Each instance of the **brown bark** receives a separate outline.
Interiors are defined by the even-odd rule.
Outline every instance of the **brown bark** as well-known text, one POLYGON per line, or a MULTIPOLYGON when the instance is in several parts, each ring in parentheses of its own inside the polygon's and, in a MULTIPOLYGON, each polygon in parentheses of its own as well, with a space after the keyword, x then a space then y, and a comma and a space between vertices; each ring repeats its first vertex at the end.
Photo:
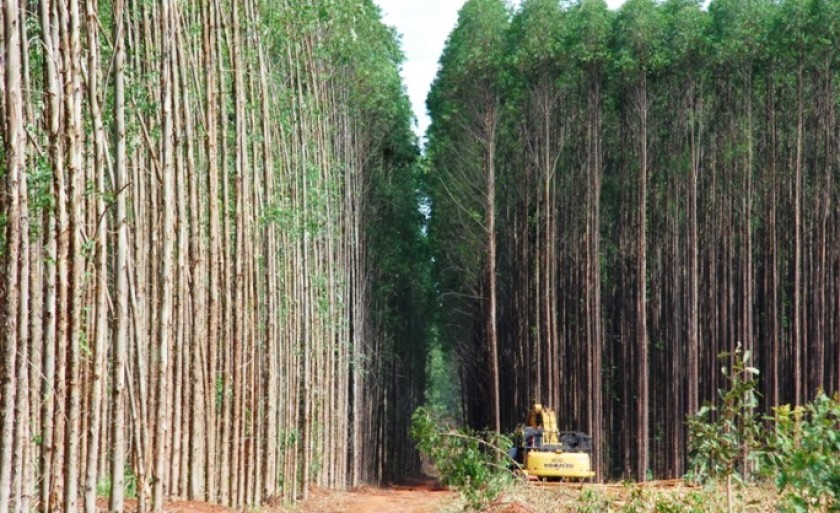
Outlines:
POLYGON ((803 184, 803 135, 804 129, 803 64, 800 58, 797 74, 797 109, 796 152, 794 186, 793 194, 794 210, 793 271, 794 275, 793 288, 793 309, 792 328, 793 360, 794 372, 793 376, 794 404, 799 405, 805 400, 804 377, 802 372, 804 337, 804 316, 803 263, 803 215, 802 206, 803 184))
POLYGON ((15 437, 15 402, 24 400, 18 397, 18 370, 17 353, 20 331, 26 329, 20 321, 19 307, 26 304, 20 295, 24 292, 19 281, 21 274, 21 257, 25 250, 26 233, 22 231, 29 227, 22 216, 22 199, 26 194, 23 165, 25 161, 23 118, 23 96, 21 88, 21 52, 19 6, 17 0, 7 0, 4 4, 5 61, 4 78, 4 137, 6 161, 5 185, 2 192, 8 196, 8 209, 6 243, 4 259, 5 268, 5 297, 2 382, 2 430, 0 434, 0 513, 9 513, 12 488, 12 467, 15 437))
POLYGON ((648 417, 649 411, 648 336, 647 329, 647 185, 648 161, 648 105, 647 78, 646 71, 641 71, 638 86, 639 141, 639 175, 636 226, 637 231, 636 276, 636 343, 637 347, 636 362, 637 389, 636 414, 638 445, 638 454, 635 473, 637 481, 647 480, 649 441, 650 437, 648 417))
POLYGON ((497 235, 496 224, 496 125, 497 107, 493 98, 493 104, 486 107, 484 122, 484 166, 486 199, 485 212, 488 250, 486 268, 488 285, 487 320, 488 325, 487 330, 490 364, 490 372, 492 387, 492 413, 493 427, 499 437, 501 430, 501 411, 498 342, 496 252, 497 235))

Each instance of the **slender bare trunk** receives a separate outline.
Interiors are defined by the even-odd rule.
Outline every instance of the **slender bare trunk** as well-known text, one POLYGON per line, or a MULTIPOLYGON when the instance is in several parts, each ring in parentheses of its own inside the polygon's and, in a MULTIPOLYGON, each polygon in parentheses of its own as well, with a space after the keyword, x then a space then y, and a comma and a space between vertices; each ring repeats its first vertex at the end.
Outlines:
POLYGON ((85 497, 85 513, 95 513, 98 475, 98 460, 100 448, 100 428, 102 420, 102 398, 106 371, 105 364, 109 333, 108 326, 108 254, 106 205, 104 199, 106 194, 105 163, 106 142, 99 97, 99 39, 97 19, 97 0, 86 0, 88 55, 88 101, 92 114, 94 127, 93 142, 93 166, 96 179, 96 218, 98 223, 96 227, 96 296, 95 310, 96 314, 95 341, 93 351, 94 364, 91 382, 91 395, 89 404, 90 418, 88 426, 85 497))
POLYGON ((113 5, 114 19, 114 143, 115 151, 114 168, 116 203, 116 221, 117 239, 115 264, 116 286, 115 292, 116 302, 116 328, 114 340, 112 379, 112 461, 111 478, 112 488, 109 507, 112 513, 123 513, 124 509, 126 454, 126 383, 129 329, 129 317, 128 254, 130 250, 128 238, 127 199, 130 184, 127 165, 125 109, 125 38, 124 29, 125 7, 124 0, 115 0, 113 5))
POLYGON ((175 193, 175 153, 173 127, 172 39, 176 30, 174 4, 169 0, 163 0, 160 16, 161 44, 161 75, 160 79, 161 95, 162 149, 161 153, 163 189, 163 214, 161 278, 163 282, 159 320, 159 336, 158 363, 156 374, 158 391, 157 395, 153 495, 153 512, 162 513, 164 500, 166 496, 167 440, 170 424, 168 399, 170 395, 170 375, 169 352, 174 337, 173 310, 176 270, 174 264, 174 255, 176 238, 175 193))
POLYGON ((638 348, 636 357, 637 371, 637 394, 636 413, 638 425, 638 453, 636 475, 638 482, 647 480, 649 445, 649 397, 647 311, 647 214, 648 128, 647 72, 641 71, 638 94, 639 124, 639 177, 637 207, 636 303, 636 343, 638 348))
POLYGON ((794 349, 794 371, 793 375, 794 383, 794 404, 801 404, 805 399, 804 383, 805 379, 802 374, 804 335, 804 318, 803 261, 803 219, 802 206, 803 184, 803 135, 804 129, 803 66, 801 58, 797 74, 797 108, 796 155, 794 185, 794 270, 793 310, 792 329, 792 342, 794 349))
POLYGON ((23 118, 23 96, 21 88, 21 52, 19 6, 17 0, 6 0, 4 4, 5 57, 5 116, 2 121, 5 127, 5 142, 6 168, 4 193, 8 195, 8 208, 5 256, 6 271, 3 354, 2 400, 2 430, 0 434, 0 513, 9 513, 14 445, 15 410, 17 389, 17 359, 19 332, 23 327, 19 322, 22 291, 18 280, 21 276, 20 261, 24 236, 22 230, 28 227, 22 218, 21 206, 21 193, 26 194, 23 168, 25 160, 23 118))
POLYGON ((496 258, 496 169, 495 165, 496 153, 496 143, 495 139, 496 125, 496 111, 495 98, 492 98, 493 104, 488 106, 485 114, 484 127, 485 142, 484 165, 486 181, 486 219, 488 248, 487 263, 488 302, 487 306, 489 354, 492 386, 492 397, 493 427, 498 437, 501 431, 500 405, 499 365, 498 356, 496 258))

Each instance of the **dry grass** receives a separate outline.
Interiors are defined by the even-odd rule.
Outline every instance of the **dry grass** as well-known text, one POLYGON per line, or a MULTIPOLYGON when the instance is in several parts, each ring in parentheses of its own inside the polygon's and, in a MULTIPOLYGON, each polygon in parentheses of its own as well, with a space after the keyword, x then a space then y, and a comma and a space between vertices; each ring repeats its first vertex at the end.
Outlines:
MULTIPOLYGON (((586 484, 524 485, 516 486, 506 491, 492 504, 483 509, 483 513, 726 513, 725 490, 717 487, 700 487, 678 480, 638 484, 630 483, 586 484)), ((775 511, 777 495, 771 487, 751 486, 737 491, 734 511, 738 513, 761 513, 775 511)))

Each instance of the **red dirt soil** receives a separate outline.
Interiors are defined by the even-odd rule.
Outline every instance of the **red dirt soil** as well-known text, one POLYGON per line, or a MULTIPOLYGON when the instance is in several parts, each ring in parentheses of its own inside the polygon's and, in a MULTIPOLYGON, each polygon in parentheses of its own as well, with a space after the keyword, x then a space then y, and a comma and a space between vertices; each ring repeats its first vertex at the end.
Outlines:
MULTIPOLYGON (((435 481, 423 481, 416 483, 383 487, 362 486, 349 491, 337 491, 317 489, 312 491, 308 500, 286 508, 276 505, 269 505, 260 509, 267 513, 285 513, 289 511, 295 513, 436 513, 458 497, 457 493, 443 488, 435 481)), ((172 499, 164 504, 164 513, 233 513, 237 511, 206 502, 172 499)), ((129 498, 125 503, 126 512, 137 512, 137 501, 129 498)), ((108 508, 107 500, 97 500, 97 512, 107 513, 108 508)))
POLYGON ((442 509, 457 497, 457 493, 443 489, 438 485, 432 482, 419 484, 383 487, 360 487, 347 492, 325 491, 315 491, 310 499, 300 505, 300 511, 304 513, 434 513, 442 509))

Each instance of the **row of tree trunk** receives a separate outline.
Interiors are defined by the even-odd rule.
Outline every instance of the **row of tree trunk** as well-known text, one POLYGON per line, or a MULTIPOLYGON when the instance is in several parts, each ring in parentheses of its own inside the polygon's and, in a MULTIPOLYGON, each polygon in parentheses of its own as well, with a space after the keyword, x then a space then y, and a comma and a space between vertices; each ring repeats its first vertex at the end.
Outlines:
MULTIPOLYGON (((404 259, 401 234, 379 234, 391 196, 371 194, 384 187, 400 198, 413 197, 412 166, 416 151, 398 73, 400 57, 395 36, 382 25, 371 1, 322 2, 238 0, 185 1, 6 0, 0 13, 5 55, 0 60, 3 175, 2 206, 2 398, 0 452, 0 512, 59 511, 95 511, 97 498, 109 498, 111 511, 124 512, 127 499, 136 499, 140 512, 161 511, 164 499, 176 496, 240 507, 277 499, 305 498, 312 484, 335 487, 382 479, 398 465, 411 470, 417 461, 406 438, 408 414, 422 398, 424 368, 405 355, 424 361, 424 346, 388 327, 417 316, 410 300, 375 314, 374 304, 386 301, 394 276, 376 271, 381 261, 404 259), (397 255, 375 253, 371 240, 397 255)), ((419 232, 419 220, 408 218, 398 226, 407 233, 419 232)))
MULTIPOLYGON (((840 127, 840 65, 836 50, 840 37, 840 15, 834 2, 787 0, 783 2, 715 0, 705 12, 694 2, 630 0, 615 14, 601 0, 585 0, 568 8, 553 0, 525 0, 510 21, 504 44, 482 48, 507 63, 494 84, 505 106, 496 136, 496 205, 497 285, 478 273, 455 275, 487 260, 472 261, 471 250, 492 259, 483 246, 457 233, 486 238, 486 230, 470 229, 470 213, 458 208, 472 197, 458 194, 480 187, 463 170, 480 168, 481 160, 467 145, 487 141, 461 136, 463 122, 455 116, 478 106, 480 97, 463 93, 445 79, 462 64, 444 61, 430 100, 433 216, 431 228, 442 287, 447 338, 462 364, 466 420, 475 427, 494 427, 494 410, 500 408, 502 429, 513 429, 534 401, 556 408, 562 428, 587 431, 595 438, 595 464, 599 477, 677 477, 687 470, 685 419, 724 387, 718 354, 742 346, 761 370, 762 408, 808 401, 820 387, 831 393, 840 389, 840 127), (498 295, 497 322, 488 327, 487 297, 498 295), (490 365, 501 367, 496 385, 490 365), (486 400, 496 395, 501 407, 486 400)), ((502 3, 492 0, 470 0, 447 49, 455 53, 456 36, 502 3)))

